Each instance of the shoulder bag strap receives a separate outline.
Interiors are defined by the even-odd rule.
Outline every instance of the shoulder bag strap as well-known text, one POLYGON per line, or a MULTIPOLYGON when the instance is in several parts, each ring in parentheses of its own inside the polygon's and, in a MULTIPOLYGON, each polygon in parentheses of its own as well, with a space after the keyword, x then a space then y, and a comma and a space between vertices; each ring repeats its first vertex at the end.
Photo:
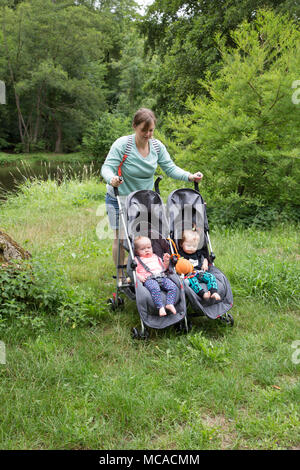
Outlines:
POLYGON ((161 149, 160 150, 160 146, 157 140, 155 139, 151 139, 153 146, 157 155, 157 158, 159 154, 161 149))
POLYGON ((121 169, 123 164, 128 157, 131 151, 133 143, 133 137, 131 134, 128 139, 127 144, 125 149, 125 153, 123 157, 122 161, 119 166, 118 169, 118 176, 121 177, 122 177, 122 173, 121 169))

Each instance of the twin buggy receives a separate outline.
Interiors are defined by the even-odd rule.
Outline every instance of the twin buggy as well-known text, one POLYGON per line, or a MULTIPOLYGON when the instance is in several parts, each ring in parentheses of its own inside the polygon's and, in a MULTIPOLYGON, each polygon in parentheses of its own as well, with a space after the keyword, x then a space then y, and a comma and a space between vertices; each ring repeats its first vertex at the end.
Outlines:
MULTIPOLYGON (((141 329, 132 328, 132 338, 145 339, 149 336, 148 328, 163 329, 173 325, 181 331, 188 333, 191 324, 190 317, 195 316, 205 316, 212 320, 218 319, 232 326, 234 322, 232 315, 228 313, 233 305, 233 296, 229 281, 226 277, 214 264, 215 256, 213 252, 209 235, 209 229, 205 203, 198 189, 198 184, 194 182, 194 189, 185 188, 173 191, 168 198, 166 208, 160 196, 159 185, 161 177, 158 177, 155 183, 155 190, 141 190, 131 193, 126 199, 123 206, 118 193, 118 189, 114 187, 119 207, 119 222, 118 257, 116 275, 116 291, 108 302, 114 311, 125 302, 118 294, 123 293, 130 299, 136 302, 138 312, 140 317, 141 329), (149 292, 136 275, 136 266, 134 250, 134 238, 141 235, 150 238, 152 245, 153 252, 161 258, 165 252, 174 255, 174 247, 178 249, 182 230, 191 227, 195 227, 203 234, 200 249, 209 262, 209 267, 208 271, 216 277, 218 285, 218 290, 221 300, 217 302, 205 302, 190 286, 188 280, 178 275, 171 262, 167 275, 178 287, 175 303, 176 313, 160 317, 149 292), (127 265, 120 265, 120 251, 121 243, 128 253, 127 265), (124 275, 120 276, 120 270, 124 275)), ((163 301, 166 293, 162 291, 163 301)), ((202 283, 201 287, 206 288, 202 283)))

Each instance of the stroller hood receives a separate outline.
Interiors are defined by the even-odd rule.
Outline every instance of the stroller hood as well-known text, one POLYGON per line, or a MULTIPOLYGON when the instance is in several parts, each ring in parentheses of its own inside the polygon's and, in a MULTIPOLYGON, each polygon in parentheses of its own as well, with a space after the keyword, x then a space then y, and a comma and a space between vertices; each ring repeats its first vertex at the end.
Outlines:
POLYGON ((150 190, 140 190, 130 194, 127 198, 125 205, 128 227, 128 232, 131 238, 142 235, 143 236, 149 236, 149 226, 153 232, 151 236, 167 238, 169 234, 169 225, 165 213, 165 208, 162 200, 159 194, 150 190))
POLYGON ((175 239, 176 241, 181 238, 182 231, 185 229, 190 229, 194 226, 200 229, 203 229, 205 233, 209 230, 205 204, 201 194, 194 190, 189 188, 174 190, 169 196, 167 202, 167 209, 171 238, 175 239))

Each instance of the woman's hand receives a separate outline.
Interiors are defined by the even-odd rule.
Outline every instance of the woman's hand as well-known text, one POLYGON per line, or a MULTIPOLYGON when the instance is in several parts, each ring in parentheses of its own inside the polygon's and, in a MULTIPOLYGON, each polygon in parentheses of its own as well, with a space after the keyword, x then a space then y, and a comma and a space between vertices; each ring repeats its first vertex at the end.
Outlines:
POLYGON ((123 180, 122 178, 121 180, 119 176, 115 176, 111 178, 110 184, 114 187, 118 187, 121 183, 122 185, 123 180))
POLYGON ((201 172, 197 172, 193 174, 190 174, 189 177, 189 181, 194 182, 200 182, 203 177, 203 174, 201 172))

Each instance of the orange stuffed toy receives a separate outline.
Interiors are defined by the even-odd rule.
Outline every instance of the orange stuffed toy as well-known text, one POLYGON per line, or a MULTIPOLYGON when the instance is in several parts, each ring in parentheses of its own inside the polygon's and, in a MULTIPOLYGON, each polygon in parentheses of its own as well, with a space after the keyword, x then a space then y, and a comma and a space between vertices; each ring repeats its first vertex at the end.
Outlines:
POLYGON ((176 271, 179 275, 180 274, 186 275, 193 272, 194 270, 194 268, 190 261, 182 257, 179 257, 175 266, 176 271))
POLYGON ((187 275, 194 272, 194 267, 191 262, 184 258, 179 255, 175 244, 173 240, 169 239, 171 241, 176 252, 171 255, 171 258, 175 265, 175 271, 176 269, 177 274, 182 275, 180 274, 187 275))

